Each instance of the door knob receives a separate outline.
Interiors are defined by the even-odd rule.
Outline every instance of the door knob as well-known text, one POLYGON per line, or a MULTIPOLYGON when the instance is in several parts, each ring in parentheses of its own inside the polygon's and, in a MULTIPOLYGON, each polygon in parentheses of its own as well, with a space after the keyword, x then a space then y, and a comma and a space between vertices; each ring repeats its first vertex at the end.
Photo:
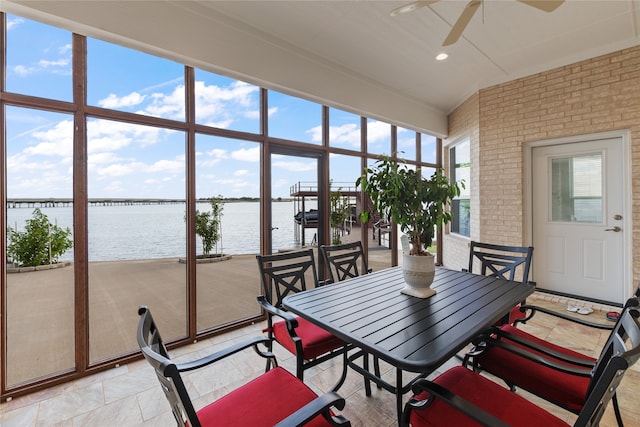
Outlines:
POLYGON ((619 226, 615 226, 612 228, 606 229, 603 231, 607 231, 620 232, 622 230, 619 226))

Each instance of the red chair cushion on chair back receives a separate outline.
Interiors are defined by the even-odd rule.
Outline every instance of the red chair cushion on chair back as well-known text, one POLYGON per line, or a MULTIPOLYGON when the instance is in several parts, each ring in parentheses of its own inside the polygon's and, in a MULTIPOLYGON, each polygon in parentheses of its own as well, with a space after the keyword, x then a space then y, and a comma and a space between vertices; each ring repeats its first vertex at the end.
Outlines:
MULTIPOLYGON (((433 381, 498 418, 510 425, 522 427, 540 427, 569 426, 565 422, 503 387, 461 366, 457 366, 447 371, 433 381)), ((437 398, 423 410, 419 409, 411 410, 410 421, 412 427, 441 426, 460 426, 469 427, 481 425, 455 409, 444 401, 437 398)), ((428 398, 428 393, 424 392, 415 397, 421 400, 428 398)))
MULTIPOLYGON (((499 377, 518 386, 574 412, 578 413, 585 403, 590 377, 581 377, 557 371, 514 354, 508 351, 495 347, 491 347, 477 358, 482 368, 499 377)), ((510 325, 506 325, 501 328, 507 332, 521 336, 542 346, 553 349, 564 354, 590 361, 595 363, 595 359, 582 354, 538 338, 510 325)), ((506 340, 511 344, 522 347, 512 341, 506 340)))
MULTIPOLYGON (((304 360, 310 360, 336 349, 340 348, 345 345, 342 341, 330 333, 308 321, 298 317, 298 325, 295 329, 296 334, 301 338, 303 347, 304 360)), ((273 333, 276 340, 294 355, 296 351, 295 345, 288 332, 284 321, 280 321, 273 324, 273 333)))
MULTIPOLYGON (((196 412, 203 427, 209 426, 240 427, 271 427, 317 397, 317 395, 303 383, 283 368, 278 367, 271 370, 227 395, 196 412)), ((315 427, 325 427, 331 425, 320 415, 304 426, 315 427)))

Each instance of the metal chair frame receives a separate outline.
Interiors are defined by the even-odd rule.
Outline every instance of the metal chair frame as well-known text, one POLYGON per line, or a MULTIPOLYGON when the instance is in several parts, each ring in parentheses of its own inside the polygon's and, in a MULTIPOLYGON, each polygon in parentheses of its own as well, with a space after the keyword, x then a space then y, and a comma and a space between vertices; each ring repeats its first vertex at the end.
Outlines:
MULTIPOLYGON (((276 367, 277 362, 273 353, 260 349, 269 347, 270 339, 263 337, 256 337, 244 341, 196 360, 183 363, 174 363, 170 358, 166 347, 149 309, 145 306, 141 306, 138 311, 140 318, 137 331, 137 340, 141 351, 144 357, 154 369, 163 391, 171 407, 172 412, 178 426, 202 427, 202 424, 193 405, 186 387, 181 377, 181 373, 195 370, 206 367, 248 348, 252 348, 258 356, 271 360, 276 367)), ((282 426, 300 426, 322 415, 329 425, 346 427, 350 426, 350 422, 340 415, 334 415, 330 412, 331 408, 344 409, 345 400, 333 391, 315 399, 288 416, 277 425, 282 426)))
MULTIPOLYGON (((332 390, 337 390, 345 380, 347 365, 346 361, 347 355, 347 344, 340 348, 313 359, 305 359, 302 340, 296 333, 298 322, 297 317, 283 309, 282 304, 284 298, 291 293, 297 293, 318 285, 316 265, 313 249, 256 256, 258 262, 264 294, 258 297, 258 302, 267 314, 267 331, 269 339, 274 339, 273 332, 273 316, 284 319, 290 336, 294 343, 296 350, 296 375, 300 380, 304 380, 304 371, 342 354, 344 366, 342 374, 340 379, 332 390)), ((267 359, 267 369, 269 369, 271 361, 267 359)))
MULTIPOLYGON (((589 370, 591 377, 585 402, 575 422, 573 427, 584 427, 597 425, 602 417, 609 401, 615 398, 616 389, 621 381, 626 370, 637 362, 640 357, 640 312, 636 306, 624 308, 619 319, 593 368, 589 370)), ((430 398, 426 400, 417 400, 413 398, 406 404, 403 416, 403 425, 408 427, 411 411, 418 410, 428 410, 429 404, 432 399, 441 399, 451 406, 484 425, 491 426, 502 426, 507 425, 499 419, 434 382, 421 380, 412 385, 415 394, 425 391, 429 392, 430 398)), ((497 339, 490 338, 496 334, 487 334, 486 339, 490 341, 489 345, 500 345, 504 348, 530 360, 547 365, 556 365, 558 370, 582 372, 586 370, 555 363, 541 356, 523 349, 519 347, 502 343, 496 343, 497 339)), ((514 399, 520 399, 520 395, 514 394, 514 399)))

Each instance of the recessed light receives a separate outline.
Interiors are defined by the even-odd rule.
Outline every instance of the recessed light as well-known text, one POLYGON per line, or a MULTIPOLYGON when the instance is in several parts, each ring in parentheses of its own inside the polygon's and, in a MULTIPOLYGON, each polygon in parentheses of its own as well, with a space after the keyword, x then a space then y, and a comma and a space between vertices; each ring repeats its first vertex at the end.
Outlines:
POLYGON ((440 53, 436 56, 436 60, 441 61, 442 61, 448 58, 448 54, 443 52, 444 53, 440 53))

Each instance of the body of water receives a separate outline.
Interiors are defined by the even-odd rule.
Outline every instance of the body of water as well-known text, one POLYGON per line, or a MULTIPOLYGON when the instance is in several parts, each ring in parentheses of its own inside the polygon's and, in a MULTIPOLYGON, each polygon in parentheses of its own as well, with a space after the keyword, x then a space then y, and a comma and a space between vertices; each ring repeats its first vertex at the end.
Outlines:
MULTIPOLYGON (((185 207, 182 203, 161 205, 98 206, 88 206, 88 221, 89 261, 97 261, 184 257, 186 253, 186 236, 185 207)), ((224 204, 221 222, 222 240, 212 252, 230 254, 257 254, 260 250, 260 219, 258 202, 234 202, 224 204)), ((272 206, 273 212, 273 242, 274 250, 295 248, 302 246, 300 228, 294 221, 293 217, 297 211, 295 202, 274 202, 272 206)), ((50 222, 64 228, 68 227, 73 231, 73 216, 71 207, 51 207, 40 209, 48 217, 50 222)), ((33 208, 7 208, 7 226, 23 231, 26 220, 32 218, 33 208)), ((316 233, 316 229, 305 229, 305 243, 309 244, 316 233)), ((211 206, 207 203, 199 203, 196 208, 200 211, 209 211, 211 206)), ((306 210, 317 207, 315 201, 306 200, 306 210)), ((73 260, 73 252, 69 251, 60 261, 73 260)), ((197 254, 201 253, 202 243, 197 236, 197 254)))

